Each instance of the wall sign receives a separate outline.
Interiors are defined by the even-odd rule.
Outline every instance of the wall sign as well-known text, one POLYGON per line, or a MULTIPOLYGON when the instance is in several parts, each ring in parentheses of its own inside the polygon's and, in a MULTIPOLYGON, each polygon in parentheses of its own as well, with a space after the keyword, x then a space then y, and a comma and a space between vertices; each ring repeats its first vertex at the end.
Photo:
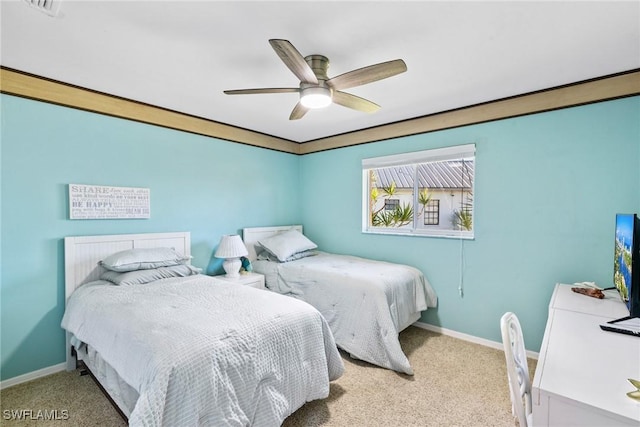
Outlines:
POLYGON ((68 184, 70 219, 145 219, 150 218, 150 189, 146 188, 99 186, 94 185, 68 184))

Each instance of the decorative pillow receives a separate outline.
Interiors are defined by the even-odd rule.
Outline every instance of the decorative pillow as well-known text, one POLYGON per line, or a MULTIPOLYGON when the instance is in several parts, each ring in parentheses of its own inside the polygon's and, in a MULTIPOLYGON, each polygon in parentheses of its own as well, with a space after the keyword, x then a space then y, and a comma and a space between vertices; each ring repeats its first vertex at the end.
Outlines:
POLYGON ((297 253, 309 250, 316 249, 317 245, 301 233, 294 229, 290 229, 267 238, 259 240, 258 243, 266 250, 276 257, 281 262, 285 262, 288 258, 297 253))
POLYGON ((173 265, 175 266, 161 267, 154 269, 144 269, 126 272, 121 272, 106 270, 100 275, 100 279, 109 281, 117 285, 126 286, 143 284, 152 282, 157 280, 174 277, 184 277, 201 273, 201 269, 185 264, 173 265))
MULTIPOLYGON (((317 255, 319 251, 313 250, 308 250, 300 252, 294 254, 285 260, 284 262, 288 262, 311 256, 317 255)), ((266 260, 276 262, 281 262, 277 257, 273 255, 268 251, 264 250, 256 256, 258 260, 266 260)))
POLYGON ((180 254, 173 249, 160 247, 161 248, 143 248, 127 250, 115 253, 107 257, 98 263, 107 270, 119 272, 125 272, 144 269, 151 269, 182 264, 186 264, 190 259, 190 257, 186 257, 180 254))

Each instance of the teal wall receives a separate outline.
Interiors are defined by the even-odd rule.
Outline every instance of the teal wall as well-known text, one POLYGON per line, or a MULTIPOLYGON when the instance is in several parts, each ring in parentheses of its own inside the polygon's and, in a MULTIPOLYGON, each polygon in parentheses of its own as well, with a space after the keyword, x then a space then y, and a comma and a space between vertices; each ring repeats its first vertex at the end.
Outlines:
POLYGON ((59 326, 64 307, 63 236, 173 231, 191 231, 194 263, 210 272, 220 272, 220 262, 211 256, 221 235, 240 231, 241 227, 303 223, 307 234, 325 250, 407 263, 421 269, 439 294, 439 308, 426 312, 422 321, 499 342, 498 318, 509 309, 520 316, 529 350, 539 350, 546 317, 546 308, 554 283, 590 280, 608 284, 611 271, 613 220, 615 212, 640 212, 640 123, 640 97, 636 97, 318 153, 299 157, 14 97, 1 94, 0 255, 1 380, 64 362, 64 335, 59 326), (361 234, 361 158, 474 142, 477 148, 475 234, 474 241, 361 234), (66 191, 68 183, 144 187, 151 189, 151 218, 147 220, 68 220, 66 191), (457 294, 461 279, 465 296, 457 294))
POLYGON ((602 285, 611 285, 615 212, 640 212, 640 97, 624 99, 464 127, 307 155, 301 158, 301 203, 306 234, 326 250, 410 264, 422 270, 439 295, 439 307, 423 314, 423 322, 494 341, 500 341, 499 320, 504 311, 514 311, 521 321, 528 350, 538 351, 542 340, 550 295, 556 282, 594 281, 602 285), (468 143, 476 143, 475 239, 470 241, 436 238, 362 234, 361 229, 362 182, 360 161, 365 158, 468 143), (464 294, 460 296, 458 290, 461 281, 464 294))
POLYGON ((64 362, 64 335, 60 325, 64 307, 63 236, 179 231, 191 231, 194 264, 211 272, 221 272, 221 261, 212 257, 221 235, 241 232, 241 227, 300 223, 299 182, 299 160, 298 156, 228 142, 10 96, 1 95, 1 104, 1 267, 1 379, 5 379, 64 362), (152 218, 133 220, 68 220, 68 183, 150 188, 152 218))

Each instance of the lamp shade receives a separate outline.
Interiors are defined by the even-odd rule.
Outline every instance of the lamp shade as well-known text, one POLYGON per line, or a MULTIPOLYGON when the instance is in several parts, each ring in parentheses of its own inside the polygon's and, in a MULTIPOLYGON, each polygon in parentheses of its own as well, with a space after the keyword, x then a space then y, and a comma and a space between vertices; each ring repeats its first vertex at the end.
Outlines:
POLYGON ((248 252, 246 248, 239 235, 224 235, 221 239, 218 248, 215 253, 215 257, 220 258, 239 258, 248 255, 248 252))

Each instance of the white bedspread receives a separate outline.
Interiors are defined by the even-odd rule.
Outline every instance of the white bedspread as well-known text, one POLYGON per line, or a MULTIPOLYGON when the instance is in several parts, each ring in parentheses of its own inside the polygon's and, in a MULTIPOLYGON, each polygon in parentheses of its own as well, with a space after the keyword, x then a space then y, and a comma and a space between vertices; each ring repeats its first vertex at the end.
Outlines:
POLYGON ((269 292, 219 281, 209 277, 200 276, 166 279, 146 285, 116 286, 100 281, 85 285, 77 289, 68 300, 62 326, 98 352, 140 396, 129 419, 130 426, 249 426, 279 426, 286 417, 308 401, 328 397, 330 381, 342 376, 344 367, 328 325, 317 310, 307 304, 269 292))
POLYGON ((254 271, 265 274, 267 288, 279 293, 295 297, 309 303, 318 309, 328 322, 338 346, 356 358, 387 368, 412 375, 413 371, 399 343, 398 333, 420 317, 420 312, 436 306, 437 298, 434 290, 420 271, 410 266, 377 261, 351 256, 331 254, 321 252, 317 255, 283 263, 258 260, 254 262, 254 271))

